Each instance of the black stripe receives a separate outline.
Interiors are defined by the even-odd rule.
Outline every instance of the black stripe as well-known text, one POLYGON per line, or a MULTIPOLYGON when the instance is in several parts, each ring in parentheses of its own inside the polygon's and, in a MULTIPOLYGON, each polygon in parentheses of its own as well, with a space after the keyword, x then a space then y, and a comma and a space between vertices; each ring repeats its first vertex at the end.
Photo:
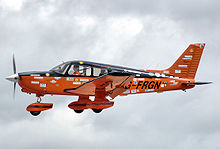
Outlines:
POLYGON ((29 108, 52 108, 52 105, 31 105, 29 106, 27 107, 29 108))
POLYGON ((69 107, 80 106, 93 105, 112 105, 114 103, 110 102, 106 102, 104 103, 96 103, 82 104, 73 104, 69 105, 69 107))
POLYGON ((86 104, 73 104, 69 105, 69 107, 78 106, 86 106, 86 104))

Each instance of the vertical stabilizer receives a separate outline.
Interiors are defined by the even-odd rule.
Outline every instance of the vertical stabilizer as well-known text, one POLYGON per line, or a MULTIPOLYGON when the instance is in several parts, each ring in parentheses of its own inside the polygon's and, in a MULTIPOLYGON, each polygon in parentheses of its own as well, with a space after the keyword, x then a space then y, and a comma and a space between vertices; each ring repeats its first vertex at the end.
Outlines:
POLYGON ((189 46, 183 53, 175 62, 170 68, 163 70, 147 70, 150 71, 155 72, 162 73, 178 77, 185 78, 194 79, 197 71, 202 54, 205 46, 205 43, 202 43, 198 44, 190 44, 189 46))
POLYGON ((193 44, 189 45, 189 46, 184 52, 176 61, 171 67, 165 70, 166 71, 171 75, 179 77, 186 78, 194 79, 197 71, 202 54, 204 49, 205 45, 204 43, 200 44, 193 44))

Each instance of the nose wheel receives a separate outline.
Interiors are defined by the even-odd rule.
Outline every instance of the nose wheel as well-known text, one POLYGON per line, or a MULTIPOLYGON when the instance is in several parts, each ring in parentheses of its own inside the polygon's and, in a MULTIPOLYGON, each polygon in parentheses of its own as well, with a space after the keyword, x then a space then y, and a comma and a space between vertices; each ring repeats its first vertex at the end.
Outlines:
POLYGON ((48 110, 52 108, 53 106, 53 104, 51 103, 41 103, 42 100, 41 100, 40 96, 37 96, 37 102, 31 104, 25 109, 31 113, 31 115, 36 116, 38 116, 41 112, 42 111, 48 110))
POLYGON ((40 111, 30 111, 31 115, 36 116, 37 116, 42 112, 40 111))

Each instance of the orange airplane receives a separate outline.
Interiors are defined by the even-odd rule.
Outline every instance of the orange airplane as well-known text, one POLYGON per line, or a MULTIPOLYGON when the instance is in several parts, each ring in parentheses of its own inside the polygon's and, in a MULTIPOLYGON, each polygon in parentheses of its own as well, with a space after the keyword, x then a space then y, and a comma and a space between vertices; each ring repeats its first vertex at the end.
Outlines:
POLYGON ((36 94, 37 99, 36 103, 31 104, 25 109, 35 116, 39 115, 42 111, 50 109, 53 107, 53 103, 43 103, 41 99, 45 94, 56 95, 65 95, 78 96, 78 100, 69 104, 68 107, 72 109, 77 113, 81 113, 86 109, 92 109, 95 113, 99 113, 104 109, 112 107, 114 102, 109 100, 119 96, 122 96, 136 94, 168 91, 177 90, 183 90, 190 89, 198 85, 208 84, 212 82, 197 82, 194 80, 196 73, 205 44, 201 43, 202 44, 191 44, 170 68, 162 70, 142 70, 125 67, 111 65, 85 61, 71 61, 63 63, 55 67, 48 71, 39 71, 16 73, 16 68, 14 56, 13 57, 13 66, 14 74, 6 78, 6 79, 14 82, 14 94, 17 82, 20 85, 21 91, 30 94, 36 94), (94 100, 89 99, 90 96, 95 96, 94 100))

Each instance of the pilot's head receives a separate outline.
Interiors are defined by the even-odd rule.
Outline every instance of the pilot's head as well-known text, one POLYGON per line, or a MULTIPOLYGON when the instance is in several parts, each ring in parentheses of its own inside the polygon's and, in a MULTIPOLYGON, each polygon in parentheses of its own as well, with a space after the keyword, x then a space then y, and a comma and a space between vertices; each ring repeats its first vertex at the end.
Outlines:
POLYGON ((79 66, 78 65, 74 65, 73 69, 76 71, 77 69, 78 71, 79 66))

